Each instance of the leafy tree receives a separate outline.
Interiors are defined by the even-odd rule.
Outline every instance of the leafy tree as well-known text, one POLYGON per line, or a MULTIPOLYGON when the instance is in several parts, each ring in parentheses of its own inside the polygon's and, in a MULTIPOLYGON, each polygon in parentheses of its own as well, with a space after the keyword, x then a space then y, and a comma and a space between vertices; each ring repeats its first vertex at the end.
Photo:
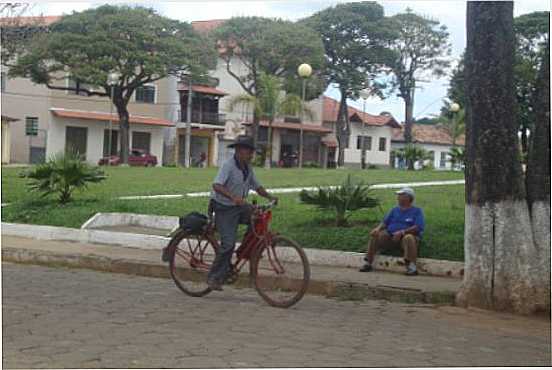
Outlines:
POLYGON ((457 66, 453 70, 451 76, 450 83, 449 87, 447 91, 447 100, 444 101, 444 105, 441 109, 441 114, 442 118, 446 118, 451 119, 454 114, 450 109, 452 103, 456 103, 460 105, 461 108, 466 106, 464 74, 464 54, 462 54, 459 61, 457 66))
POLYGON ((300 194, 300 198, 303 203, 315 205, 322 209, 333 209, 335 213, 336 226, 347 226, 347 221, 354 211, 365 208, 373 208, 380 205, 380 201, 376 198, 371 196, 373 192, 368 185, 353 180, 350 174, 347 178, 341 186, 330 188, 319 188, 317 192, 310 192, 303 190, 300 194))
MULTIPOLYGON (((397 30, 399 34, 392 44, 393 49, 399 54, 390 67, 393 73, 393 88, 398 90, 398 96, 405 101, 405 141, 408 143, 412 142, 412 122, 415 92, 418 82, 425 82, 426 78, 430 76, 439 77, 444 76, 446 69, 450 65, 448 58, 451 52, 446 25, 442 25, 437 21, 414 14, 411 10, 407 9, 406 13, 397 14, 391 17, 392 27, 397 30)), ((409 169, 413 169, 413 162, 408 162, 409 169)))
POLYGON ((272 154, 273 132, 272 127, 276 118, 286 115, 290 115, 303 114, 309 117, 313 117, 313 112, 306 106, 298 95, 292 94, 285 94, 283 91, 283 84, 280 78, 261 72, 258 81, 258 91, 257 96, 253 96, 246 94, 236 96, 232 98, 229 104, 229 110, 234 110, 236 106, 243 104, 252 106, 257 117, 268 120, 269 125, 268 130, 268 145, 266 149, 267 153, 266 160, 267 158, 266 167, 270 168, 272 164, 272 154))
POLYGON ((439 121, 438 126, 443 129, 448 133, 452 140, 452 146, 454 147, 456 146, 456 142, 461 135, 465 134, 465 109, 461 109, 457 112, 449 119, 441 116, 439 121))
MULTIPOLYGON (((304 62, 310 64, 315 72, 323 67, 323 46, 319 36, 304 25, 283 20, 258 17, 235 17, 225 22, 214 30, 213 37, 216 41, 220 56, 226 65, 226 70, 240 85, 246 94, 256 98, 260 93, 260 78, 261 72, 286 80, 296 79, 297 67, 304 62), (232 59, 238 60, 245 71, 245 73, 232 68, 232 59)), ((254 110, 252 129, 253 139, 257 142, 257 129, 260 118, 254 110)))
POLYGON ((97 167, 93 167, 89 165, 81 159, 81 155, 77 153, 67 152, 69 153, 52 156, 46 163, 40 164, 29 171, 22 174, 22 177, 30 179, 29 187, 33 191, 41 192, 43 196, 47 196, 51 194, 57 194, 59 203, 64 204, 70 202, 72 195, 75 190, 82 190, 86 189, 89 183, 98 183, 102 181, 106 178, 101 170, 97 167))
MULTIPOLYGON (((514 83, 518 105, 517 112, 522 151, 526 157, 529 147, 529 137, 535 121, 535 114, 536 108, 534 104, 538 71, 543 59, 543 55, 549 47, 549 12, 534 12, 514 18, 514 28, 516 44, 516 49, 514 71, 514 83)), ((449 102, 445 102, 444 106, 441 110, 441 115, 451 118, 450 102, 458 103, 462 107, 466 106, 464 74, 464 55, 462 55, 459 64, 453 71, 447 95, 449 102)))
POLYGON ((543 60, 543 55, 549 46, 549 12, 545 11, 541 12, 535 12, 514 18, 514 28, 516 39, 516 54, 514 72, 514 82, 516 90, 516 95, 518 103, 518 118, 521 137, 522 152, 527 154, 529 145, 528 135, 533 129, 536 108, 533 104, 535 97, 538 71, 543 60))
POLYGON ((49 27, 47 32, 36 33, 26 48, 18 53, 16 63, 9 70, 10 76, 30 78, 34 83, 46 85, 49 89, 60 90, 70 90, 90 96, 110 97, 117 109, 121 134, 121 158, 123 163, 127 163, 129 147, 129 114, 127 106, 131 97, 137 88, 171 75, 192 74, 200 74, 204 68, 212 67, 216 62, 215 51, 205 47, 206 43, 188 24, 160 16, 154 10, 141 7, 117 6, 104 5, 97 8, 67 15, 49 27), (115 86, 113 97, 106 80, 110 72, 120 73, 120 82, 115 86), (68 87, 62 82, 66 76, 76 80, 76 86, 68 87), (84 86, 94 86, 93 90, 84 86))
POLYGON ((339 88, 341 95, 339 110, 337 120, 337 137, 339 146, 338 159, 338 165, 343 165, 345 144, 350 134, 349 118, 347 112, 347 99, 358 99, 360 90, 365 90, 383 98, 384 84, 376 78, 394 58, 394 54, 386 46, 395 35, 393 29, 389 27, 385 18, 383 7, 375 2, 342 3, 325 9, 302 21, 321 35, 324 44, 326 63, 325 74, 328 82, 334 84, 339 88))

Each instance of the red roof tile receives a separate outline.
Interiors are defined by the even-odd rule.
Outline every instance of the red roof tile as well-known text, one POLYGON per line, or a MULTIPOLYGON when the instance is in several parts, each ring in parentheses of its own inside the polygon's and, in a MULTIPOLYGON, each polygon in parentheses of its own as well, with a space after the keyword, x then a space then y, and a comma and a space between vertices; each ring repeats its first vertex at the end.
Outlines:
MULTIPOLYGON (((365 125, 374 126, 383 126, 388 125, 396 128, 400 127, 399 123, 391 116, 375 115, 363 112, 353 107, 348 106, 349 120, 355 115, 359 121, 363 121, 365 125)), ((324 95, 323 100, 323 121, 328 122, 336 122, 338 114, 340 102, 324 95)))
POLYGON ((201 33, 205 33, 209 32, 213 30, 226 21, 222 19, 217 20, 193 21, 191 24, 194 30, 201 33))
MULTIPOLYGON (((446 130, 439 126, 435 125, 413 124, 412 131, 413 139, 414 143, 431 144, 452 145, 452 138, 446 130)), ((398 129, 393 129, 392 141, 397 142, 404 142, 404 126, 398 129)), ((456 141, 456 144, 463 146, 465 143, 465 136, 461 135, 456 141)))
MULTIPOLYGON (((215 89, 217 88, 201 85, 192 85, 192 91, 206 94, 223 96, 228 95, 227 93, 221 90, 215 89)), ((182 91, 188 91, 189 87, 187 83, 178 82, 177 90, 182 91)))
POLYGON ((12 25, 16 26, 31 25, 49 25, 61 19, 61 16, 34 16, 30 17, 6 17, 0 18, 0 25, 12 25))
MULTIPOLYGON (((59 108, 50 108, 50 111, 55 115, 59 117, 89 120, 106 121, 112 120, 114 124, 117 124, 119 119, 118 115, 100 112, 95 112, 74 110, 70 110, 59 108)), ((168 120, 152 117, 130 115, 129 120, 131 124, 140 124, 156 126, 174 126, 174 123, 168 120)))

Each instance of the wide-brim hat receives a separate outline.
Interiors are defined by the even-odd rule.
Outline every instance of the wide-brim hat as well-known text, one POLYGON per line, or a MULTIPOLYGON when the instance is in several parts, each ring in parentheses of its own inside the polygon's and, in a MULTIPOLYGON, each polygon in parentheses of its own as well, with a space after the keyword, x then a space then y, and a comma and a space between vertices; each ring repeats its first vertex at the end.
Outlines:
POLYGON ((254 143, 253 138, 249 136, 241 135, 236 138, 234 143, 230 144, 228 147, 232 148, 240 146, 246 147, 252 150, 256 150, 254 143))

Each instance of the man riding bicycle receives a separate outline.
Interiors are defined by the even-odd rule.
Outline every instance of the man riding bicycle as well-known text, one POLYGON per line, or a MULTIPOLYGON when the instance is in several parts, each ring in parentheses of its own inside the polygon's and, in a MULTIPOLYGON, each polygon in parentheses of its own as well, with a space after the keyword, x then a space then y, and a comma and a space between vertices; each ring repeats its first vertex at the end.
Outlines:
POLYGON ((245 201, 250 190, 255 190, 259 195, 277 203, 278 198, 270 195, 260 184, 256 178, 250 163, 256 150, 253 144, 253 138, 241 134, 230 147, 235 149, 235 154, 222 165, 214 182, 211 197, 215 214, 215 224, 221 239, 221 246, 217 250, 215 259, 208 274, 207 283, 212 290, 222 290, 222 284, 231 268, 231 261, 236 241, 239 224, 250 224, 251 208, 245 201))

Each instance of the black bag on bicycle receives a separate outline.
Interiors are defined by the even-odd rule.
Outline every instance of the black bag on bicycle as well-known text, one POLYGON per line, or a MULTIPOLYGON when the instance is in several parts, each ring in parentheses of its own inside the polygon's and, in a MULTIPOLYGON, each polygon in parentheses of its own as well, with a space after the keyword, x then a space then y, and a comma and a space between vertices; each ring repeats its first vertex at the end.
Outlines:
POLYGON ((205 227, 208 223, 208 218, 206 215, 196 212, 192 212, 184 216, 179 218, 179 223, 180 229, 185 231, 190 234, 195 235, 201 234, 204 230, 205 227))
MULTIPOLYGON (((192 212, 184 216, 179 218, 179 228, 184 231, 191 235, 198 235, 202 233, 205 227, 208 223, 208 217, 200 213, 196 212, 192 212)), ((164 247, 162 251, 162 256, 161 258, 163 262, 168 262, 170 258, 168 251, 168 247, 164 247)))

